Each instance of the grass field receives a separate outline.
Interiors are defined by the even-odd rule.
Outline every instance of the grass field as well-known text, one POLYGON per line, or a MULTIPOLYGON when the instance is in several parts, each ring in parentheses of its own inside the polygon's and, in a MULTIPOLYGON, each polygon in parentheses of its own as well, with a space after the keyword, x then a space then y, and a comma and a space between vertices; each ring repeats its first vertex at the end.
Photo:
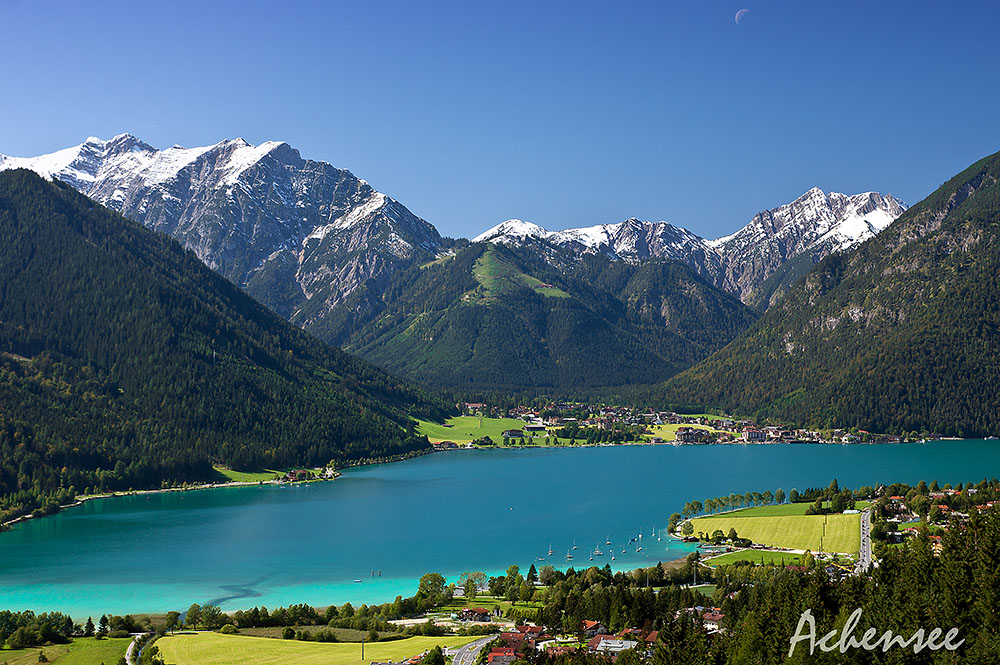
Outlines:
POLYGON ((276 476, 284 475, 279 471, 267 470, 260 472, 242 472, 233 470, 222 466, 217 465, 212 467, 229 481, 244 482, 254 482, 274 480, 276 476))
POLYGON ((647 428, 657 436, 660 436, 668 441, 672 441, 676 439, 677 430, 682 427, 689 427, 714 432, 722 432, 726 430, 718 430, 709 426, 697 424, 665 424, 661 425, 651 425, 647 428))
MULTIPOLYGON (((297 626, 296 628, 308 631, 314 634, 321 630, 325 630, 334 634, 341 643, 358 643, 368 640, 369 631, 341 628, 330 628, 325 624, 308 626, 297 626)), ((285 626, 272 626, 270 627, 246 628, 240 630, 240 635, 273 638, 280 638, 285 626)), ((395 639, 403 637, 400 633, 381 631, 379 635, 383 638, 395 639)))
MULTIPOLYGON (((708 515, 701 519, 712 519, 781 516, 793 516, 797 515, 804 516, 811 503, 786 503, 782 504, 753 507, 716 515, 708 515)), ((870 502, 861 500, 856 502, 856 509, 861 510, 868 506, 870 502)), ((829 502, 824 502, 825 507, 829 507, 829 502)))
POLYGON ((493 439, 497 443, 502 442, 502 431, 513 429, 523 429, 525 425, 524 421, 515 419, 497 418, 480 418, 476 416, 459 416, 447 420, 445 425, 418 420, 418 433, 426 435, 431 442, 452 441, 458 443, 466 443, 487 436, 493 439))
MULTIPOLYGON (((701 532, 709 534, 720 528, 726 534, 730 528, 735 528, 739 536, 764 545, 829 552, 857 553, 860 546, 860 514, 843 515, 837 514, 824 516, 790 515, 774 515, 742 517, 737 513, 699 518, 692 521, 695 533, 701 532)), ((781 506, 773 506, 768 508, 781 508, 781 506)))
POLYGON ((115 665, 125 652, 132 638, 122 638, 98 640, 94 638, 77 638, 67 645, 53 645, 20 650, 0 649, 0 663, 6 662, 10 665, 34 665, 38 663, 38 653, 42 650, 49 662, 61 665, 99 665, 103 662, 107 665, 115 665))
POLYGON ((789 553, 746 550, 744 551, 728 553, 708 560, 705 563, 713 567, 732 564, 738 561, 749 561, 760 564, 771 563, 782 565, 797 565, 802 558, 798 555, 789 553))
POLYGON ((357 665, 374 661, 399 661, 419 654, 435 646, 460 646, 473 641, 478 637, 414 637, 391 642, 364 645, 365 659, 361 659, 361 644, 306 642, 203 632, 198 633, 180 633, 162 638, 156 642, 169 665, 271 665, 277 663, 285 665, 357 665))
MULTIPOLYGON (((436 611, 443 613, 447 613, 458 612, 467 607, 474 607, 492 610, 499 607, 503 613, 512 606, 511 602, 504 599, 493 596, 489 596, 480 594, 474 599, 467 600, 463 599, 455 599, 449 604, 440 606, 436 611)), ((538 608, 544 605, 538 602, 528 601, 530 602, 518 602, 515 606, 519 608, 538 608)))
POLYGON ((562 290, 544 283, 537 279, 522 272, 498 256, 494 248, 490 246, 475 263, 473 273, 476 279, 485 290, 487 298, 493 298, 500 297, 504 294, 522 287, 531 289, 543 296, 561 298, 570 298, 569 294, 562 290))
POLYGON ((693 586, 689 587, 691 590, 701 594, 703 596, 708 598, 712 598, 714 596, 717 586, 713 584, 701 584, 697 586, 693 586))

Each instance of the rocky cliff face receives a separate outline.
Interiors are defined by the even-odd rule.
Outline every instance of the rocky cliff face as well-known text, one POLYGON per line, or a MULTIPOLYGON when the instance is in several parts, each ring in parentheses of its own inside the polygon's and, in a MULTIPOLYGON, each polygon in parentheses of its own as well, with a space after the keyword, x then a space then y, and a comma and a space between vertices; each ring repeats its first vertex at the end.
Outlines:
POLYGON ((762 301, 767 304, 784 292, 791 281, 816 262, 831 253, 848 249, 875 235, 906 210, 905 204, 891 196, 871 192, 850 196, 838 193, 827 194, 815 187, 791 203, 756 214, 748 224, 732 235, 713 240, 707 240, 687 230, 665 222, 646 222, 631 218, 620 223, 559 231, 548 231, 538 225, 518 220, 509 220, 477 236, 473 241, 498 243, 533 248, 562 258, 600 253, 613 259, 636 263, 653 258, 678 260, 691 266, 705 279, 748 302, 762 301))
POLYGON ((722 254, 724 267, 718 285, 730 292, 738 294, 745 301, 752 297, 772 274, 788 262, 802 255, 809 255, 811 265, 833 252, 846 250, 876 235, 906 210, 905 204, 892 196, 871 192, 849 196, 834 192, 826 194, 818 188, 813 188, 791 203, 755 215, 752 221, 733 235, 707 242, 722 254))
POLYGON ((436 251, 442 241, 435 228, 345 169, 302 158, 297 150, 282 142, 265 142, 256 147, 241 139, 223 141, 210 147, 157 149, 126 133, 107 141, 91 138, 79 146, 35 158, 0 157, 0 169, 24 167, 63 181, 97 201, 153 229, 174 236, 207 264, 283 315, 290 318, 313 297, 322 296, 325 306, 314 311, 331 309, 363 284, 384 282, 392 272, 436 251))

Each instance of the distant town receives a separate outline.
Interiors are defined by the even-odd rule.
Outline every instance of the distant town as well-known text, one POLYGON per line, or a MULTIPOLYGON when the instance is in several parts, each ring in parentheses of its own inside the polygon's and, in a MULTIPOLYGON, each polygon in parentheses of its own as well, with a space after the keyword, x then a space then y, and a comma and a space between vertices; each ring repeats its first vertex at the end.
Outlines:
POLYGON ((656 444, 672 445, 746 443, 893 444, 944 439, 940 434, 925 432, 902 434, 878 433, 856 428, 806 429, 771 423, 761 423, 752 419, 710 414, 690 414, 596 403, 554 402, 542 405, 523 405, 505 408, 478 402, 463 402, 456 405, 463 416, 447 420, 436 432, 428 427, 422 427, 436 450, 489 446, 656 444))

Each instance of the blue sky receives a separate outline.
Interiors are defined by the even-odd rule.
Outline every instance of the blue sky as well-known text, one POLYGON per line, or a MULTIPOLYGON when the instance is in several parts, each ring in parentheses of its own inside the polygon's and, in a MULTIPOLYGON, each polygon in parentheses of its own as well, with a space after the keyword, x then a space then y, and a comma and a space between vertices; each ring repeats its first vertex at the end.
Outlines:
POLYGON ((102 2, 6 0, 0 3, 0 50, 7 60, 0 99, 0 153, 25 157, 128 131, 159 147, 203 145, 240 135, 250 141, 286 140, 308 157, 348 168, 453 236, 469 236, 513 216, 554 228, 613 222, 629 217, 671 221, 711 238, 734 231, 758 211, 787 202, 813 186, 851 193, 873 189, 894 194, 913 204, 974 160, 1000 149, 1000 85, 995 44, 1000 7, 997 3, 891 2, 635 2, 293 2, 102 2), (751 10, 737 26, 733 16, 743 6, 751 10))

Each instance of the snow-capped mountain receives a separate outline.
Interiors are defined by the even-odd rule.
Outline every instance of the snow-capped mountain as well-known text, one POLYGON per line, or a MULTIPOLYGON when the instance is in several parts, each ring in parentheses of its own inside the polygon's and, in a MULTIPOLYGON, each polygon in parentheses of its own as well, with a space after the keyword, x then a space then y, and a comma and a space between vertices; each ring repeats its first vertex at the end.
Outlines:
POLYGON ((619 223, 551 231, 531 222, 508 220, 475 237, 472 242, 490 242, 520 247, 529 247, 563 258, 598 252, 618 261, 639 262, 651 258, 679 260, 690 265, 709 281, 747 301, 775 271, 797 257, 808 255, 810 265, 832 252, 846 250, 875 235, 906 210, 906 204, 892 196, 871 192, 850 196, 834 192, 827 194, 815 187, 791 203, 756 214, 748 224, 732 235, 710 240, 664 221, 648 222, 632 218, 619 223))
POLYGON ((199 148, 172 147, 161 151, 126 133, 107 141, 91 137, 81 145, 33 158, 0 157, 0 169, 29 168, 48 178, 62 180, 93 199, 153 229, 172 235, 195 252, 204 262, 283 315, 291 317, 308 301, 320 297, 323 303, 311 303, 312 317, 322 317, 362 284, 387 281, 390 273, 438 250, 441 239, 435 228, 346 170, 318 161, 306 160, 287 143, 270 141, 254 146, 239 138, 199 148))
POLYGON ((748 224, 732 235, 708 242, 725 256, 725 270, 719 285, 728 291, 739 294, 745 299, 781 266, 801 255, 810 254, 815 262, 833 252, 849 249, 877 234, 906 210, 907 206, 894 196, 868 192, 849 196, 834 192, 827 194, 818 188, 813 188, 791 203, 758 213, 748 224))

